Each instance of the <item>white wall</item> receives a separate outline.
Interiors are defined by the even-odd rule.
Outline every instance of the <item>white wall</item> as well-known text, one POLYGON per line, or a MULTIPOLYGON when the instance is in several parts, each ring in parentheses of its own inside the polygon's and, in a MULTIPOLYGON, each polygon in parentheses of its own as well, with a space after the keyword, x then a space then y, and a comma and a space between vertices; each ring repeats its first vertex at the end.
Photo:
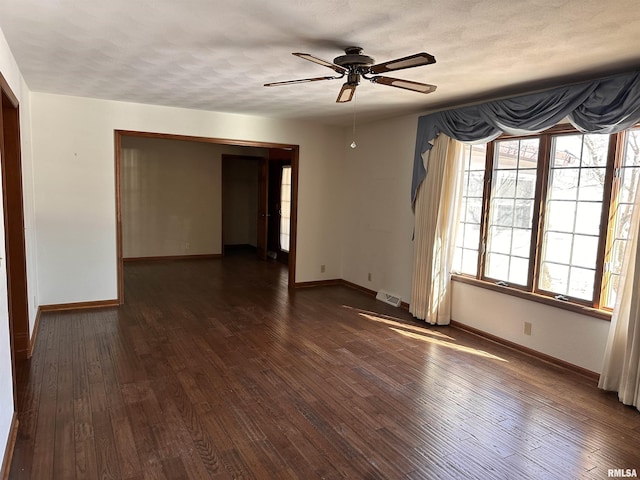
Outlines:
POLYGON ((346 129, 347 134, 343 143, 345 147, 345 220, 343 238, 343 265, 344 279, 375 291, 382 289, 402 297, 403 301, 408 302, 411 290, 413 216, 410 205, 411 165, 415 144, 417 125, 417 116, 407 116, 385 121, 357 126, 357 148, 353 149, 347 146, 351 143, 351 129, 346 129), (367 280, 370 272, 372 281, 367 280))
MULTIPOLYGON (((267 154, 265 149, 179 140, 126 136, 122 138, 121 179, 123 257, 127 258, 214 254, 222 254, 222 154, 249 155, 267 154)), ((257 189, 257 171, 254 167, 254 189, 257 189)), ((255 227, 257 214, 252 217, 255 227)), ((257 205, 257 191, 253 203, 257 205)))
MULTIPOLYGON (((413 230, 413 217, 410 206, 410 185, 418 116, 412 115, 374 123, 357 125, 357 149, 345 148, 345 212, 343 260, 344 279, 373 290, 383 289, 402 296, 403 301, 410 302, 413 244, 411 239, 413 230), (368 282, 368 272, 372 272, 372 281, 368 282)), ((469 285, 453 282, 452 319, 461 323, 595 372, 600 370, 610 323, 606 321, 469 285), (532 336, 523 335, 525 321, 532 322, 532 336)), ((343 143, 350 143, 350 129, 345 129, 347 140, 343 143)))
MULTIPOLYGON (((21 157, 23 169, 23 195, 24 201, 25 239, 28 285, 30 333, 32 332, 37 312, 38 300, 36 277, 34 219, 32 164, 30 113, 30 92, 13 57, 2 32, 0 30, 0 71, 20 103, 21 157)), ((4 222, 0 213, 0 255, 3 259, 0 263, 0 456, 4 453, 7 441, 14 408, 13 398, 12 372, 8 317, 6 274, 4 235, 4 222)))
POLYGON ((536 302, 526 300, 479 287, 453 281, 453 296, 452 319, 469 326, 581 367, 600 374, 609 328, 610 322, 536 302), (524 335, 524 321, 532 324, 531 336, 524 335))
POLYGON ((264 118, 37 93, 32 93, 32 113, 36 224, 37 230, 38 285, 41 304, 70 303, 117 298, 116 232, 114 166, 114 130, 119 129, 300 145, 298 235, 296 281, 301 282, 341 277, 342 175, 343 152, 341 129, 296 121, 283 121, 264 118), (326 264, 326 273, 320 274, 319 264, 326 264))

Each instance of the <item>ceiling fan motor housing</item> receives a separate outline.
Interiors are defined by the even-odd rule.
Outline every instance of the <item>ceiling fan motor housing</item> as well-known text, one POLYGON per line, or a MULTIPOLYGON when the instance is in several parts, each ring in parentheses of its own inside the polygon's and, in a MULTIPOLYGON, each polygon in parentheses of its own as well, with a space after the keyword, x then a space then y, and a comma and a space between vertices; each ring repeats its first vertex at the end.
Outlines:
POLYGON ((347 69, 350 74, 361 74, 368 73, 369 67, 375 64, 375 59, 367 55, 362 54, 363 49, 359 47, 349 47, 345 49, 345 55, 339 56, 334 59, 334 63, 347 69))

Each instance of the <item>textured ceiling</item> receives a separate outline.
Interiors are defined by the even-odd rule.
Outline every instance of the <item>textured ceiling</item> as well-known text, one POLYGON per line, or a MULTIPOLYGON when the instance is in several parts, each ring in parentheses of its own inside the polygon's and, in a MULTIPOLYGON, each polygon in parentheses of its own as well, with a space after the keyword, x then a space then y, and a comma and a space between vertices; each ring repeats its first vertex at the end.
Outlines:
POLYGON ((34 91, 284 118, 308 119, 335 124, 349 124, 354 105, 334 103, 343 81, 337 80, 268 88, 263 83, 334 74, 330 69, 292 56, 290 52, 305 52, 330 61, 350 45, 362 46, 378 63, 423 51, 436 56, 437 64, 399 71, 391 76, 437 85, 437 92, 427 95, 364 82, 357 88, 358 119, 371 119, 432 109, 567 83, 640 67, 640 8, 637 0, 524 0, 235 0, 0 0, 0 26, 30 89, 34 91))

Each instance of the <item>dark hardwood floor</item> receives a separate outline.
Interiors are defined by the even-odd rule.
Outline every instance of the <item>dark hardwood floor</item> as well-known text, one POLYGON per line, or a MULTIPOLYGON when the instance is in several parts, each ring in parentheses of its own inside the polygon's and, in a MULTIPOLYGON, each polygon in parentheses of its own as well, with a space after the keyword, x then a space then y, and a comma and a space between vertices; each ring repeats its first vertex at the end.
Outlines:
POLYGON ((599 391, 593 381, 449 327, 428 328, 411 320, 407 312, 389 307, 357 291, 339 286, 287 291, 287 272, 281 264, 258 262, 240 253, 216 260, 127 263, 125 267, 126 304, 122 308, 43 314, 34 355, 18 380, 20 425, 10 479, 204 479, 249 478, 272 479, 390 479, 409 478, 432 479, 604 479, 613 468, 640 468, 640 412, 620 404, 615 394, 599 391))

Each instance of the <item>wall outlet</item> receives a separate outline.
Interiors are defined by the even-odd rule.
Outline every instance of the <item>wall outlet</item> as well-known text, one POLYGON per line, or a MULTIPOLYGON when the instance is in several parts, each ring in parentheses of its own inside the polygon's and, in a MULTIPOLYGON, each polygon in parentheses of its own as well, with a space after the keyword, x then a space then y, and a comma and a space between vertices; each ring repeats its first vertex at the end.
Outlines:
POLYGON ((187 252, 190 248, 190 244, 189 242, 185 242, 185 249, 187 252))
POLYGON ((323 273, 325 272, 325 265, 323 264, 321 265, 320 266, 320 272, 323 273))
POLYGON ((532 324, 529 322, 524 322, 524 335, 531 336, 532 334, 532 324))
POLYGON ((368 273, 368 281, 371 282, 372 280, 372 274, 370 273, 368 273))

